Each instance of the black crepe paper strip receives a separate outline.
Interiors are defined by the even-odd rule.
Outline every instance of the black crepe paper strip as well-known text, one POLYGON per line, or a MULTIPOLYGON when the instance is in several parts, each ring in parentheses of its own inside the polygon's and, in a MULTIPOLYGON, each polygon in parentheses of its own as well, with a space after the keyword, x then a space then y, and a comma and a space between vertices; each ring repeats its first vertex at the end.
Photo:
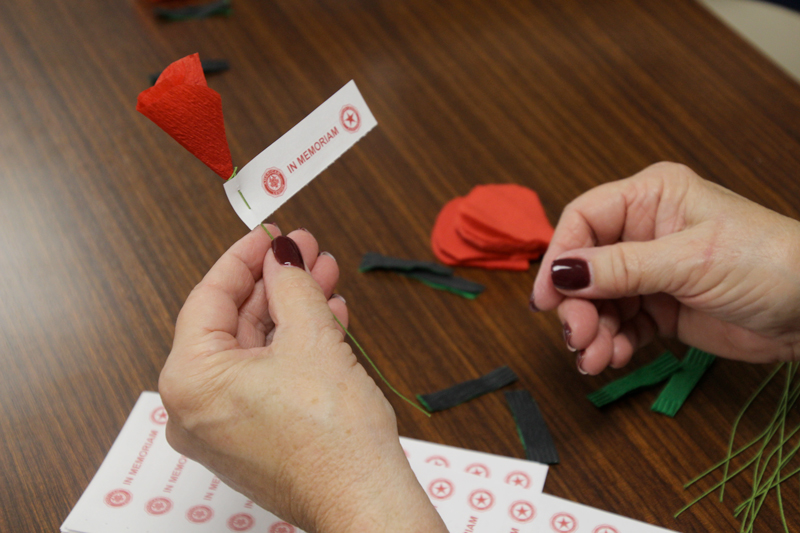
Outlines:
POLYGON ((458 292, 464 292, 477 295, 481 293, 485 290, 485 286, 467 279, 455 276, 445 276, 423 271, 413 271, 411 272, 397 272, 400 274, 420 281, 443 286, 458 292))
MULTIPOLYGON (((214 59, 210 60, 201 60, 201 66, 205 75, 213 74, 229 70, 230 66, 227 60, 221 59, 214 59)), ((151 85, 155 84, 162 72, 157 72, 159 73, 150 74, 149 78, 151 85)))
POLYGON ((454 272, 452 268, 432 262, 416 260, 412 260, 386 256, 373 252, 368 252, 363 255, 361 263, 359 266, 359 272, 368 272, 374 270, 387 270, 400 272, 423 271, 444 276, 452 276, 454 272))
POLYGON ((559 457, 548 428, 536 402, 527 391, 523 390, 505 392, 505 396, 517 426, 519 435, 525 449, 527 459, 533 461, 550 465, 559 463, 559 457))
POLYGON ((154 8, 154 13, 157 17, 173 21, 193 19, 200 19, 215 15, 225 15, 229 14, 231 7, 231 0, 216 0, 208 3, 174 8, 158 7, 154 8))
POLYGON ((435 412, 451 408, 482 395, 499 389, 514 382, 518 379, 515 373, 507 366, 502 366, 477 379, 463 382, 443 390, 425 395, 417 395, 417 397, 430 412, 435 412))

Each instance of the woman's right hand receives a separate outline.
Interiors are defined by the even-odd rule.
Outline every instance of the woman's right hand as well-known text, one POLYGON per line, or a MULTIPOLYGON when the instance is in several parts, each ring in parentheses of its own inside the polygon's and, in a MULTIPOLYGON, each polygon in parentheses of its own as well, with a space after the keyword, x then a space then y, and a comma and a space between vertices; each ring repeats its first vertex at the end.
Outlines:
POLYGON ((719 356, 749 361, 800 360, 800 222, 778 214, 702 178, 683 165, 660 162, 632 177, 602 185, 583 194, 565 208, 534 284, 531 304, 541 310, 557 309, 570 350, 578 352, 578 370, 596 375, 609 365, 616 368, 626 365, 635 350, 652 340, 655 335, 677 336, 681 341, 719 356))

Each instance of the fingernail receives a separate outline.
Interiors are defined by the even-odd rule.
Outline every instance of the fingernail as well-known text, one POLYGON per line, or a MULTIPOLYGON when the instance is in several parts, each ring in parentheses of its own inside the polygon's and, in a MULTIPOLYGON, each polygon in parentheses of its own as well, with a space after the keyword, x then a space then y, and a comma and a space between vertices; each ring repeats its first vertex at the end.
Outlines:
POLYGON ((346 299, 341 295, 337 293, 333 293, 335 294, 332 294, 331 299, 336 298, 340 300, 344 303, 346 303, 346 299))
POLYGON ((334 260, 334 261, 336 260, 334 256, 330 253, 326 251, 323 251, 319 253, 319 256, 326 256, 334 260))
POLYGON ((590 284, 590 273, 588 264, 584 259, 567 258, 554 261, 551 267, 551 276, 553 283, 557 288, 565 290, 577 290, 585 288, 590 284))
POLYGON ((272 225, 273 226, 280 231, 280 229, 278 225, 274 222, 268 222, 265 220, 261 222, 263 223, 262 224, 268 225, 272 225))
POLYGON ((568 349, 572 352, 578 351, 570 345, 572 331, 568 323, 564 323, 563 328, 563 332, 564 340, 568 349))
POLYGON ((298 229, 305 232, 310 233, 310 231, 304 227, 302 227, 298 228, 298 229))
POLYGON ((538 312, 541 310, 536 306, 535 302, 533 298, 532 297, 529 301, 529 309, 533 312, 538 312))
POLYGON ((288 237, 280 235, 276 237, 272 242, 271 246, 275 257, 278 263, 287 266, 291 266, 303 269, 305 268, 301 253, 296 243, 288 237))
POLYGON ((587 373, 582 367, 582 364, 584 357, 585 350, 581 350, 578 354, 576 358, 576 365, 579 372, 583 375, 588 375, 588 371, 587 373))

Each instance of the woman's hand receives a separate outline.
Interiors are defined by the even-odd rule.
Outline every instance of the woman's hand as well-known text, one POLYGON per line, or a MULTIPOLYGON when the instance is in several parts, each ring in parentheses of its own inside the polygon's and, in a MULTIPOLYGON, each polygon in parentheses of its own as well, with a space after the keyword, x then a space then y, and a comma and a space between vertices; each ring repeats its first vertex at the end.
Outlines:
MULTIPOLYGON (((178 317, 173 348, 162 373, 158 387, 169 415, 167 438, 176 450, 208 467, 224 481, 275 514, 311 533, 408 531, 417 533, 446 532, 444 525, 411 471, 398 439, 394 412, 382 393, 355 358, 333 316, 347 324, 345 300, 332 295, 339 274, 335 259, 329 254, 318 254, 318 244, 311 234, 301 229, 271 242, 263 228, 256 228, 225 253, 189 296, 178 317)), ((280 235, 276 226, 268 226, 272 235, 280 235)))
POLYGON ((800 224, 703 179, 686 166, 660 162, 632 177, 600 186, 578 197, 565 208, 535 281, 531 305, 544 311, 557 308, 569 349, 578 353, 577 362, 580 371, 595 375, 610 365, 618 369, 628 363, 634 351, 652 340, 655 335, 676 336, 683 342, 720 356, 756 362, 800 359, 800 224))

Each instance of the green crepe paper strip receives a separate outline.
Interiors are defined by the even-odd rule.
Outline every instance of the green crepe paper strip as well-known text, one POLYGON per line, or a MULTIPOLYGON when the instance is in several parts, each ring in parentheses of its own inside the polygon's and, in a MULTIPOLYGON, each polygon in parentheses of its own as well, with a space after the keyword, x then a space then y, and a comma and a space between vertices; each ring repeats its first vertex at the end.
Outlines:
POLYGON ((434 274, 421 272, 410 272, 406 273, 398 272, 400 274, 409 278, 415 279, 430 287, 440 290, 447 291, 461 296, 468 299, 474 299, 485 290, 484 286, 465 279, 453 276, 449 277, 439 276, 434 274))
POLYGON ((614 381, 586 396, 595 406, 599 408, 615 401, 632 391, 657 384, 671 376, 680 366, 680 361, 668 350, 653 362, 619 379, 614 381))
POLYGON ((680 369, 673 374, 651 407, 651 410, 671 417, 675 416, 690 394, 712 363, 716 360, 716 356, 691 347, 681 363, 680 369))

